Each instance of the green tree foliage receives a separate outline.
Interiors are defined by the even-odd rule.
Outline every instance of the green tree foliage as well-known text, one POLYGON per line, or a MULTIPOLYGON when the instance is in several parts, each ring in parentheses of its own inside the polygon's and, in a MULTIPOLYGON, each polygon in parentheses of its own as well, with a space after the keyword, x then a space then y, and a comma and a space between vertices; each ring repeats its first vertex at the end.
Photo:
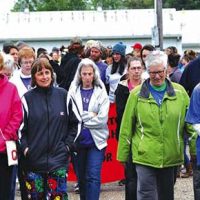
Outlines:
POLYGON ((177 1, 173 0, 164 0, 163 3, 163 7, 166 8, 176 8, 178 10, 184 10, 182 9, 187 10, 200 9, 200 1, 198 0, 175 0, 177 1))
POLYGON ((36 1, 38 0, 30 0, 32 1, 26 0, 18 0, 15 4, 13 9, 11 10, 14 11, 23 11, 27 8, 29 8, 30 11, 33 11, 37 9, 38 2, 36 1))
POLYGON ((124 4, 126 8, 133 9, 138 9, 153 8, 154 6, 154 0, 127 0, 123 2, 125 3, 124 4))
POLYGON ((31 11, 56 11, 73 10, 86 10, 87 6, 87 2, 86 2, 83 0, 18 0, 14 7, 13 11, 24 11, 25 8, 27 8, 31 11))
POLYGON ((90 3, 91 4, 90 8, 92 8, 96 10, 99 6, 100 7, 104 10, 113 9, 119 9, 126 8, 122 5, 122 1, 118 0, 91 0, 90 3))
POLYGON ((53 11, 57 11, 61 10, 59 11, 68 10, 85 10, 86 8, 86 4, 84 0, 43 0, 44 2, 42 5, 41 3, 38 10, 41 11, 48 11, 46 10, 53 11))
MULTIPOLYGON (((13 9, 13 11, 24 11, 26 7, 27 8, 31 11, 54 11, 75 10, 97 10, 98 8, 102 8, 103 10, 114 9, 138 9, 153 8, 154 6, 154 0, 18 0, 15 5, 13 9)), ((187 10, 192 9, 200 9, 200 1, 198 0, 163 0, 163 8, 174 8, 178 10, 182 10, 183 9, 187 10)))

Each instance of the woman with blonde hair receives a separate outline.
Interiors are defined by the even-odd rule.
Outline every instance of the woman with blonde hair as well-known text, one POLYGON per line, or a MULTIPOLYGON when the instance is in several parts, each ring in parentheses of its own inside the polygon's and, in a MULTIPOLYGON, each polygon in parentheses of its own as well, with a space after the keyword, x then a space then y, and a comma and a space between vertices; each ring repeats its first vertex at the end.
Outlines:
POLYGON ((11 55, 7 54, 2 54, 3 56, 4 61, 4 65, 2 71, 2 73, 6 75, 8 78, 9 80, 12 76, 15 68, 14 67, 14 59, 11 55))
POLYGON ((12 83, 8 82, 8 77, 3 73, 4 63, 3 57, 0 53, 0 100, 1 98, 0 105, 0 178, 0 199, 8 199, 10 198, 11 188, 11 178, 12 174, 13 166, 8 166, 8 160, 6 152, 6 146, 5 142, 8 140, 12 140, 17 141, 18 139, 17 132, 19 128, 20 124, 22 120, 22 107, 19 95, 17 89, 12 83))

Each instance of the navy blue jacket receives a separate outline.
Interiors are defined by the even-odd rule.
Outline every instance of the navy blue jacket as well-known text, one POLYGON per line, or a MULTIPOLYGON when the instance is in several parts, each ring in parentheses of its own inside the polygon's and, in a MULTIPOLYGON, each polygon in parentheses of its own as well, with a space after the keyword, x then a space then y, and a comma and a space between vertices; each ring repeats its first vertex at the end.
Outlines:
POLYGON ((185 70, 184 70, 179 83, 184 87, 187 92, 188 92, 188 93, 190 97, 194 88, 200 81, 200 57, 198 57, 192 61, 186 66, 185 70))
POLYGON ((76 106, 73 101, 68 95, 66 90, 59 88, 51 87, 47 89, 36 87, 26 93, 22 99, 24 111, 24 118, 23 123, 21 127, 21 138, 20 140, 22 153, 28 146, 29 150, 25 158, 25 165, 27 170, 39 172, 47 172, 55 170, 63 167, 67 168, 66 167, 68 163, 69 149, 73 145, 75 138, 79 133, 80 129, 80 117, 77 111, 76 106))

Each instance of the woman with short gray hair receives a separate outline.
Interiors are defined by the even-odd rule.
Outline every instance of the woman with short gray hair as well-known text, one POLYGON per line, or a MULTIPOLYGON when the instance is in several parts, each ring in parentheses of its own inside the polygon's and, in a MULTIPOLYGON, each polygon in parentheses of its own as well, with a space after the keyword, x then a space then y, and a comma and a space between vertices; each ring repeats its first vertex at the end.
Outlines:
POLYGON ((2 73, 6 75, 8 78, 9 80, 13 74, 14 68, 14 59, 11 55, 7 54, 2 54, 3 56, 4 61, 4 65, 2 71, 2 73))
POLYGON ((149 74, 149 78, 131 92, 127 102, 122 120, 119 138, 119 142, 117 156, 118 160, 125 163, 128 159, 131 150, 132 153, 132 160, 136 167, 138 181, 137 184, 137 200, 174 200, 174 167, 182 164, 184 159, 183 156, 184 141, 183 136, 183 131, 185 127, 190 138, 190 154, 195 155, 195 149, 196 133, 192 126, 184 121, 187 108, 189 104, 189 98, 184 88, 180 85, 172 82, 166 78, 167 56, 164 52, 158 51, 154 51, 147 57, 146 64, 147 70, 149 74))

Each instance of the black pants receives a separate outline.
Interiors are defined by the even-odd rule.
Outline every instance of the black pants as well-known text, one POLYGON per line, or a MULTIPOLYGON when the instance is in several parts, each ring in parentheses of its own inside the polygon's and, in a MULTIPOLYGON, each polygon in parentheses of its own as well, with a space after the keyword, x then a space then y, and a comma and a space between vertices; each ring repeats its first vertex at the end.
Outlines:
POLYGON ((11 185, 12 171, 13 167, 11 165, 10 167, 8 166, 7 155, 5 154, 0 154, 0 200, 5 200, 9 199, 11 191, 11 185))
POLYGON ((126 180, 125 185, 125 200, 137 200, 137 174, 135 165, 132 161, 132 157, 130 154, 129 159, 129 160, 125 165, 125 176, 126 180))
POLYGON ((194 200, 199 200, 200 198, 200 167, 198 166, 197 165, 196 160, 194 160, 192 161, 193 171, 193 182, 194 196, 194 200))
POLYGON ((18 178, 20 186, 21 198, 23 200, 28 200, 27 195, 28 197, 27 193, 24 178, 25 180, 26 173, 26 169, 24 165, 23 158, 22 160, 22 156, 21 154, 18 158, 18 178))
POLYGON ((142 165, 136 164, 136 169, 138 177, 137 194, 137 199, 140 200, 174 200, 174 167, 162 168, 160 169, 142 165))

